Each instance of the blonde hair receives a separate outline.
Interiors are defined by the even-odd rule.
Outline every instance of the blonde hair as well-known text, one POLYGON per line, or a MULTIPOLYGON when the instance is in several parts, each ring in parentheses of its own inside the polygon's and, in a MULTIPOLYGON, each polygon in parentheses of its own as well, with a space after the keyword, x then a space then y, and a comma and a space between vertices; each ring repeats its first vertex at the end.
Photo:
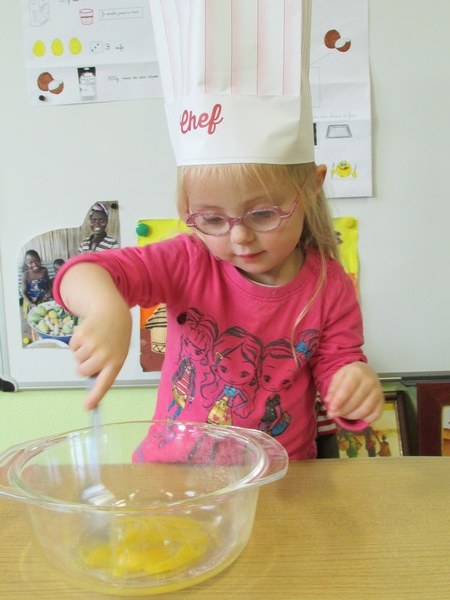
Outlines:
POLYGON ((310 308, 325 282, 326 276, 326 262, 330 257, 339 261, 339 255, 337 237, 334 230, 328 204, 320 181, 316 175, 316 163, 286 165, 246 163, 242 164, 210 165, 178 167, 178 210, 180 218, 184 219, 189 209, 189 202, 186 186, 186 178, 199 182, 206 177, 214 177, 219 185, 229 180, 230 174, 237 185, 253 185, 261 187, 266 190, 273 188, 276 183, 287 178, 301 195, 300 199, 304 212, 304 225, 299 241, 299 247, 306 250, 310 248, 316 250, 321 257, 322 267, 318 284, 314 293, 297 318, 293 329, 293 333, 298 325, 310 308))

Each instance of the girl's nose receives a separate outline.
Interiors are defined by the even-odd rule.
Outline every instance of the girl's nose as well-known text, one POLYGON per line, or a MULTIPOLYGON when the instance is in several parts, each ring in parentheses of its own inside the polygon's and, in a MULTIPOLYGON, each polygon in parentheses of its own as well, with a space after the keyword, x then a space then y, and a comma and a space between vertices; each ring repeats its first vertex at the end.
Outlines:
POLYGON ((240 244, 248 243, 250 241, 254 238, 255 234, 254 232, 241 223, 235 224, 232 228, 230 232, 230 239, 233 243, 240 244))

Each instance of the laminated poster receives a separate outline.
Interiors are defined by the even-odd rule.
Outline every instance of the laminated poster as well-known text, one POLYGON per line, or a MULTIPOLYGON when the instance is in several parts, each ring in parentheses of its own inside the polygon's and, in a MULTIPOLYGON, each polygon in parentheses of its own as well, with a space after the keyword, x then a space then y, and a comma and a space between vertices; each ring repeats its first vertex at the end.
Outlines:
POLYGON ((22 346, 28 350, 39 348, 67 349, 74 329, 78 322, 78 317, 70 314, 55 302, 53 295, 53 282, 56 274, 66 260, 80 253, 102 251, 106 251, 120 247, 119 202, 97 202, 90 207, 83 223, 78 227, 54 230, 39 235, 28 241, 21 249, 18 259, 18 293, 21 322, 21 332, 22 346))

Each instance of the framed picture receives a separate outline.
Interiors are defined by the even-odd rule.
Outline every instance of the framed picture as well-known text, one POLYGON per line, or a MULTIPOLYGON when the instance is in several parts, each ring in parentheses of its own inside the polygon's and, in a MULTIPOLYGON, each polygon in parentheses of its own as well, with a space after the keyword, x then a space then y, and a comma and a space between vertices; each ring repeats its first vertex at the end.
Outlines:
POLYGON ((434 383, 417 383, 417 390, 418 439, 419 446, 419 454, 433 456, 450 456, 450 383, 436 382, 434 383))
POLYGON ((384 457, 409 455, 409 449, 405 407, 405 393, 402 391, 384 392, 385 404, 382 416, 365 429, 359 432, 355 432, 339 427, 337 434, 340 458, 384 457))

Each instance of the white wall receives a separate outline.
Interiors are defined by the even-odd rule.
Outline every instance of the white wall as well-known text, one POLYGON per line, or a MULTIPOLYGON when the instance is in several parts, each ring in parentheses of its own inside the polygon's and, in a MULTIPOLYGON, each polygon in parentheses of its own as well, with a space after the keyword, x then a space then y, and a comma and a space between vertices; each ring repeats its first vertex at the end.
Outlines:
MULTIPOLYGON (((447 318, 450 305, 450 235, 450 203, 447 197, 450 129, 449 108, 450 77, 447 28, 450 21, 450 1, 430 0, 421 8, 409 0, 369 0, 369 18, 373 111, 374 198, 335 199, 330 203, 335 216, 352 215, 359 219, 360 286, 366 336, 366 350, 373 365, 381 374, 426 371, 450 371, 449 327, 447 318)), ((3 360, 10 365, 11 375, 20 383, 53 383, 75 381, 74 367, 71 354, 57 350, 27 351, 22 349, 17 294, 17 258, 20 247, 31 238, 50 229, 80 226, 90 202, 115 199, 120 203, 122 245, 135 244, 135 225, 139 218, 174 217, 175 168, 160 100, 151 100, 54 107, 29 107, 26 84, 19 0, 2 0, 2 17, 0 21, 0 70, 2 77, 0 100, 0 252, 5 301, 6 327, 0 333, 0 337, 8 342, 8 356, 3 360)), ((120 377, 125 381, 149 379, 139 368, 139 346, 137 328, 130 355, 120 377)))

